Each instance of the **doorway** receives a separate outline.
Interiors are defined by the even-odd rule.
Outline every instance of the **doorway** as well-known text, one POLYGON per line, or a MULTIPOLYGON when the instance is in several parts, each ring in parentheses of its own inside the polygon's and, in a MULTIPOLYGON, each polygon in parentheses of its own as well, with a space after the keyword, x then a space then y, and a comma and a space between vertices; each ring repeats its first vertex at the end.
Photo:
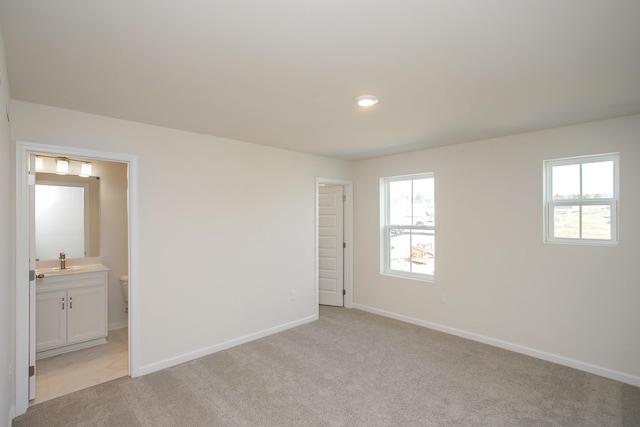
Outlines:
MULTIPOLYGON (((128 336, 119 338, 127 341, 128 355, 124 356, 128 363, 127 373, 134 377, 138 375, 138 326, 136 280, 138 268, 137 261, 137 156, 119 153, 112 153, 69 147, 17 142, 16 155, 16 285, 15 293, 16 299, 15 323, 16 329, 15 413, 16 416, 26 412, 29 405, 30 390, 35 390, 35 382, 31 374, 35 374, 35 334, 34 329, 35 297, 36 293, 34 275, 31 271, 35 270, 35 257, 30 255, 30 251, 33 222, 30 212, 36 177, 33 158, 37 155, 78 159, 126 164, 126 179, 127 253, 128 274, 129 278, 129 312, 119 326, 128 326, 128 336)), ((109 272, 117 279, 122 272, 109 272)))
POLYGON ((323 178, 316 178, 316 269, 317 297, 318 305, 327 305, 351 308, 353 299, 352 272, 352 214, 353 210, 352 195, 352 183, 348 181, 323 178))
POLYGON ((59 253, 65 252, 65 265, 71 269, 86 266, 105 265, 109 272, 58 276, 46 274, 36 278, 35 329, 31 328, 31 333, 35 333, 35 386, 30 389, 30 406, 79 390, 128 375, 128 323, 125 296, 119 279, 128 275, 127 196, 127 163, 107 162, 94 159, 64 157, 69 171, 63 175, 56 173, 56 158, 37 153, 36 157, 35 212, 35 251, 36 273, 45 273, 60 266, 59 253))

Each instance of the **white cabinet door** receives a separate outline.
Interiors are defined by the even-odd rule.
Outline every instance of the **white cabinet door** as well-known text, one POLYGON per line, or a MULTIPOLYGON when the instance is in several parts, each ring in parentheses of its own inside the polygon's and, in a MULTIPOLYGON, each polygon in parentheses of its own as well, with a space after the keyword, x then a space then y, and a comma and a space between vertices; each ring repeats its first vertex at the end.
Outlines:
POLYGON ((106 336, 107 334, 106 288, 104 286, 83 288, 68 291, 69 307, 67 313, 67 343, 72 344, 78 342, 85 341, 106 336))
POLYGON ((41 351, 67 344, 67 323, 66 316, 68 304, 66 291, 54 291, 50 292, 44 292, 36 294, 36 351, 41 351))

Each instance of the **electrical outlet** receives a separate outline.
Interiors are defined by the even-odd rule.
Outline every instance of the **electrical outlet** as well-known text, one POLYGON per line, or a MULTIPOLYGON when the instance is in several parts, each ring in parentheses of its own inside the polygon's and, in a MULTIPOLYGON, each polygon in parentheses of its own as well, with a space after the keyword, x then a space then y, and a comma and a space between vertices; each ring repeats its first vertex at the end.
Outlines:
POLYGON ((448 296, 446 292, 441 292, 440 297, 440 301, 442 304, 446 304, 448 301, 448 296))
POLYGON ((296 299, 296 292, 295 290, 291 290, 290 293, 290 299, 291 301, 295 301, 296 299))

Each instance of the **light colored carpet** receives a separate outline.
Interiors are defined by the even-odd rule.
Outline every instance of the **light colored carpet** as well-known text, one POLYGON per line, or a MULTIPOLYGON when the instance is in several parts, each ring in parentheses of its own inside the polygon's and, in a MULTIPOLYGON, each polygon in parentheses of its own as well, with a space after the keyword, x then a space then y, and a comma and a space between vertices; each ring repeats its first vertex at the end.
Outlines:
POLYGON ((319 321, 136 379, 124 378, 70 394, 35 406, 13 422, 15 427, 30 426, 584 426, 640 426, 640 388, 635 387, 493 347, 356 310, 321 307, 319 321))

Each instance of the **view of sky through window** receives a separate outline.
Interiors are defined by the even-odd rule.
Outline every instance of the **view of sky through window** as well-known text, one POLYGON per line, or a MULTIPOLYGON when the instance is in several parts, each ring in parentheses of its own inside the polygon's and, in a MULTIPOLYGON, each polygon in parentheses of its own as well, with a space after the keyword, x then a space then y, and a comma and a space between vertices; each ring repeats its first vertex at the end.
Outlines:
POLYGON ((578 199, 582 198, 586 199, 609 198, 613 197, 614 178, 613 173, 613 161, 598 162, 555 166, 552 169, 552 192, 554 200, 578 199))

